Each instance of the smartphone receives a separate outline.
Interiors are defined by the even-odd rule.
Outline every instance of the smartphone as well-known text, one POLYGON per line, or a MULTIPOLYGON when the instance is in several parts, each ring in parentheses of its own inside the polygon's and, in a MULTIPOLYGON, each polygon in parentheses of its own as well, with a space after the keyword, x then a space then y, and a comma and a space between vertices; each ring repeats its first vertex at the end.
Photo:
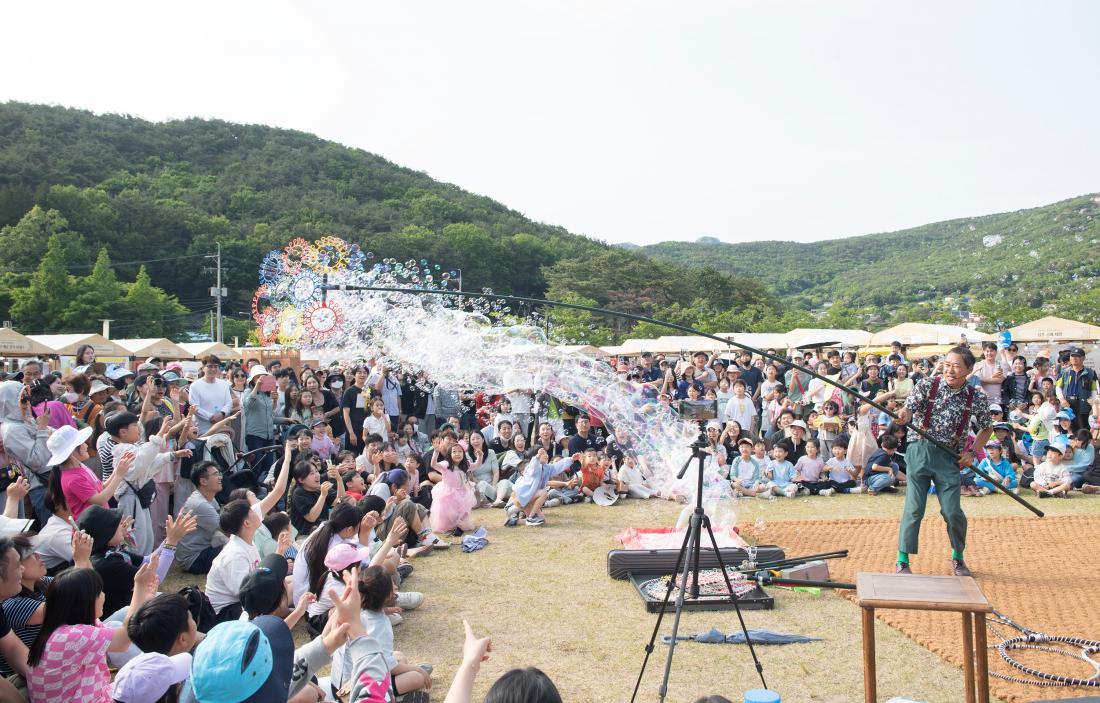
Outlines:
POLYGON ((266 374, 262 380, 261 378, 260 387, 260 391, 269 393, 275 390, 277 383, 274 377, 266 374))

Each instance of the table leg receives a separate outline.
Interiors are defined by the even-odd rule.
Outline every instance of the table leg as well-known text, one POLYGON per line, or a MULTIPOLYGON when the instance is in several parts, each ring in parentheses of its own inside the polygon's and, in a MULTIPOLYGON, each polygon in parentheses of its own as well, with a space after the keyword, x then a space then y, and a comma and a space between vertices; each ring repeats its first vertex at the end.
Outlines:
POLYGON ((865 693, 865 703, 876 703, 877 693, 875 654, 874 608, 862 607, 862 625, 865 693))
POLYGON ((985 613, 977 612, 973 614, 975 638, 976 688, 977 688, 978 703, 989 703, 988 653, 986 619, 985 613))
POLYGON ((974 618, 970 612, 962 612, 963 638, 964 673, 965 699, 966 703, 975 703, 975 692, 974 657, 973 626, 974 618))

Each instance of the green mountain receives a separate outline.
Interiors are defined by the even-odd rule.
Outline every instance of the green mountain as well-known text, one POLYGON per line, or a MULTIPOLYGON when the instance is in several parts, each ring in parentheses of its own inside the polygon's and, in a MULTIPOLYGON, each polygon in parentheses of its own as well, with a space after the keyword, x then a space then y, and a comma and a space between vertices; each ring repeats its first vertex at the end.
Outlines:
MULTIPOLYGON (((753 309, 755 318, 775 314, 777 303, 754 281, 709 271, 707 290, 699 291, 683 267, 656 261, 528 218, 502 204, 367 153, 297 131, 198 119, 154 123, 124 115, 96 115, 83 110, 9 102, 0 106, 0 320, 14 319, 18 328, 33 331, 72 331, 78 327, 98 329, 97 317, 114 317, 112 309, 95 307, 96 293, 84 294, 81 307, 71 309, 57 287, 81 290, 94 282, 84 280, 104 249, 98 280, 111 289, 110 265, 129 281, 144 264, 152 281, 194 313, 175 313, 165 331, 195 329, 212 306, 209 255, 221 244, 229 296, 228 315, 246 319, 261 257, 297 237, 339 236, 380 257, 424 258, 462 272, 464 289, 588 301, 648 315, 671 306, 711 311, 733 307, 753 309), (20 289, 37 286, 32 305, 15 300, 20 289), (49 242, 54 241, 49 271, 38 271, 49 242)), ((553 319, 570 341, 604 341, 625 332, 628 325, 575 316, 553 319)), ((120 336, 146 336, 147 318, 133 317, 116 324, 120 336)))
POLYGON ((961 309, 983 314, 990 329, 1001 323, 1015 324, 1051 312, 1095 321, 1100 313, 1094 279, 1100 271, 1100 196, 1090 194, 1031 209, 941 222, 899 231, 807 243, 775 241, 729 244, 703 238, 696 242, 666 242, 634 249, 658 260, 695 267, 709 266, 731 274, 754 278, 791 307, 816 310, 831 309, 871 311, 881 322, 952 317, 961 309))

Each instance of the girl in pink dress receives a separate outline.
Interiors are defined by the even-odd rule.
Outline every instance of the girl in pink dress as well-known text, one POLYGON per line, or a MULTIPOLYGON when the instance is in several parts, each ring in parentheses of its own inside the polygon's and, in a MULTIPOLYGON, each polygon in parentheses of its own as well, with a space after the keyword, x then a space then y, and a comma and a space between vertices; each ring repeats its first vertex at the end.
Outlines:
POLYGON ((434 467, 444 478, 432 488, 432 499, 430 520, 433 531, 439 533, 450 532, 458 528, 464 531, 472 530, 474 526, 469 514, 477 502, 473 488, 466 478, 468 462, 464 449, 457 443, 451 446, 448 460, 435 463, 434 467))

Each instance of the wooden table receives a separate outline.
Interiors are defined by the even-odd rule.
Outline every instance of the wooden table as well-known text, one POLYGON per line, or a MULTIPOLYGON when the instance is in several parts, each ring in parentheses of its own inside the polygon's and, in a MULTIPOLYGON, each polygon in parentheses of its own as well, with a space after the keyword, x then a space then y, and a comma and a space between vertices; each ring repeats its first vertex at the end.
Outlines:
POLYGON ((986 625, 986 613, 992 612, 992 607, 980 590, 973 578, 967 577, 857 573, 857 601, 862 610, 862 624, 865 688, 865 703, 875 703, 877 693, 875 655, 874 612, 876 608, 960 612, 962 617, 965 699, 967 703, 989 703, 986 625))

